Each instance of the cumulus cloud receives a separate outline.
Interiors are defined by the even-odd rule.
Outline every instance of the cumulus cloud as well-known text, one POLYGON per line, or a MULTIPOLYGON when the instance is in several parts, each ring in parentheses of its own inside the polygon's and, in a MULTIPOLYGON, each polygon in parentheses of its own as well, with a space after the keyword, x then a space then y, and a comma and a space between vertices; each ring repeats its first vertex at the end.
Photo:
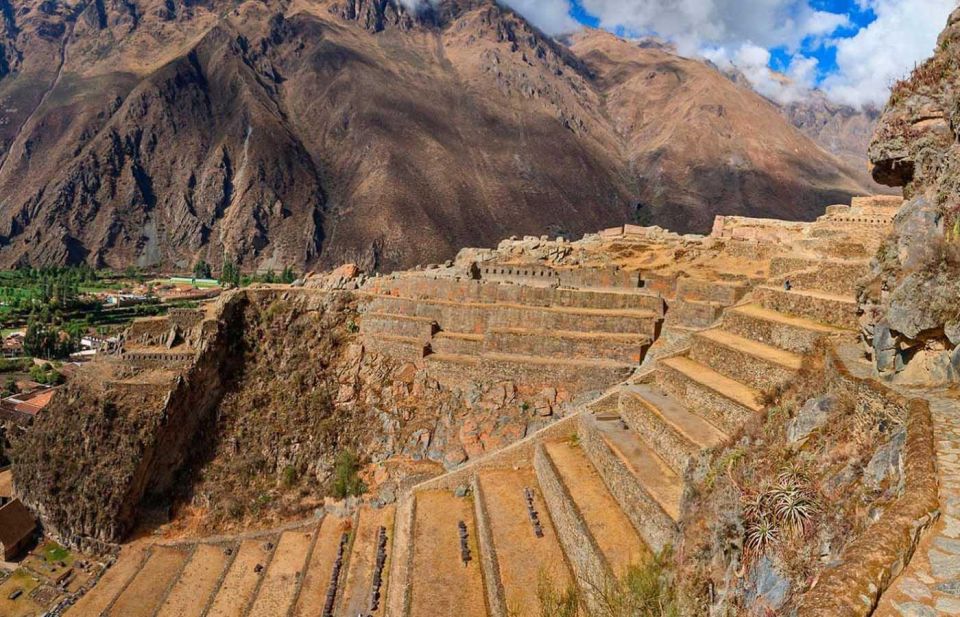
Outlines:
POLYGON ((820 86, 832 100, 855 106, 867 104, 883 105, 888 97, 890 87, 895 80, 904 77, 915 65, 933 53, 937 37, 945 25, 947 16, 957 5, 956 0, 858 0, 862 5, 873 10, 877 18, 852 37, 835 39, 830 43, 836 46, 837 71, 824 79, 820 86))
POLYGON ((769 68, 771 54, 767 49, 750 43, 746 43, 731 51, 727 48, 711 48, 703 51, 703 55, 724 70, 736 69, 742 73, 757 92, 781 104, 787 104, 803 100, 815 85, 818 65, 817 59, 796 54, 784 73, 777 73, 769 68))
POLYGON ((571 16, 572 6, 569 0, 503 0, 503 3, 509 6, 522 15, 534 25, 546 33, 552 35, 565 34, 576 30, 582 26, 571 16))
POLYGON ((813 9, 808 0, 582 0, 581 4, 590 13, 598 18, 602 27, 635 35, 656 34, 674 40, 681 53, 691 55, 699 53, 705 48, 720 48, 740 45, 748 42, 762 48, 785 47, 795 51, 805 39, 813 37, 826 37, 849 23, 847 15, 813 9))

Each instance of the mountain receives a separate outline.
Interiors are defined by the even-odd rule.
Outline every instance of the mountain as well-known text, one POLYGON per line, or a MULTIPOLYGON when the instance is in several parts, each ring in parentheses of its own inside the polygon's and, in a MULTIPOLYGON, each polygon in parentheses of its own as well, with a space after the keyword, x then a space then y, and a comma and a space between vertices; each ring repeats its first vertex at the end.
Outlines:
POLYGON ((564 45, 542 34, 517 14, 489 0, 444 0, 413 12, 393 0, 70 0, 0 1, 0 265, 81 262, 118 268, 129 264, 186 267, 200 257, 218 265, 227 255, 247 267, 324 266, 348 260, 381 270, 448 258, 464 245, 492 245, 508 234, 581 233, 628 220, 655 222, 682 231, 706 231, 717 212, 810 219, 828 205, 871 190, 849 166, 792 127, 769 102, 698 61, 681 58, 658 46, 639 46, 599 31, 584 31, 564 45))

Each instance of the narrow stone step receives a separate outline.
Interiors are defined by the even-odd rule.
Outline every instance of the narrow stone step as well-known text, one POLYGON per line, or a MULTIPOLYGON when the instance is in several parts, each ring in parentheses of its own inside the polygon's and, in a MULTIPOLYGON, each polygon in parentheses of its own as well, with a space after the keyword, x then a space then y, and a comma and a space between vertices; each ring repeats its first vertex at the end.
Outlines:
POLYGON ((617 576, 622 575, 630 566, 643 563, 650 556, 650 550, 636 531, 633 525, 605 484, 600 474, 589 459, 581 437, 580 446, 565 442, 551 442, 544 445, 544 449, 555 466, 563 485, 569 493, 578 512, 610 568, 617 576))
POLYGON ((734 304, 749 290, 748 286, 742 282, 720 281, 713 281, 701 279, 680 278, 677 284, 677 298, 681 300, 691 300, 717 302, 726 305, 734 304))
POLYGON ((385 334, 410 337, 422 340, 428 339, 436 332, 437 325, 432 319, 397 313, 375 312, 362 313, 360 319, 360 326, 361 332, 368 335, 377 334, 385 334))
POLYGON ((726 434, 733 434, 752 414, 762 409, 759 391, 729 378, 704 365, 684 356, 677 356, 659 360, 659 369, 656 374, 658 385, 689 409, 695 409, 697 413, 726 434))
POLYGON ((721 316, 724 305, 718 302, 713 301, 686 299, 678 299, 671 304, 668 315, 672 324, 694 328, 704 328, 713 325, 721 316))
POLYGON ((223 575, 233 558, 233 546, 219 544, 198 544, 189 561, 157 613, 157 617, 201 617, 209 600, 219 584, 223 575))
POLYGON ((379 598, 376 611, 372 606, 373 581, 376 569, 380 528, 384 527, 388 542, 385 553, 388 559, 390 554, 389 543, 393 536, 393 524, 395 509, 392 505, 379 509, 364 506, 360 511, 358 525, 356 529, 343 589, 343 599, 337 614, 343 617, 355 617, 359 615, 384 615, 386 580, 389 564, 385 563, 380 573, 381 579, 379 598))
POLYGON ((820 323, 850 330, 857 330, 857 304, 853 298, 809 290, 799 289, 786 290, 781 287, 761 286, 755 289, 756 296, 761 304, 766 308, 790 315, 800 316, 820 323))
POLYGON ((723 318, 723 328, 728 331, 790 352, 802 354, 811 350, 819 339, 843 330, 801 317, 788 315, 756 304, 747 304, 727 309, 723 318))
POLYGON ((423 491, 416 494, 412 571, 410 577, 410 617, 433 617, 437 615, 449 615, 459 617, 486 617, 487 613, 472 503, 467 498, 458 498, 448 491, 423 491), (464 564, 459 526, 460 521, 466 525, 466 544, 470 559, 464 564))
POLYGON ((583 415, 580 424, 580 435, 582 448, 599 473, 608 489, 648 546, 657 552, 674 540, 682 493, 682 481, 673 469, 619 417, 607 418, 583 415))
POLYGON ((543 614, 537 590, 542 581, 558 591, 564 591, 573 581, 565 561, 563 552, 541 494, 536 477, 531 468, 517 470, 497 470, 480 473, 478 480, 488 518, 499 570, 499 579, 503 587, 506 605, 513 614, 534 616, 543 614), (539 527, 539 536, 527 503, 528 490, 539 527))
POLYGON ((651 337, 645 334, 558 330, 548 330, 520 327, 492 328, 488 331, 484 341, 484 351, 491 353, 500 353, 562 358, 567 359, 578 358, 607 360, 627 364, 639 364, 651 342, 651 337))
POLYGON ((455 332, 441 331, 434 335, 430 342, 431 351, 435 353, 461 355, 476 355, 482 352, 484 335, 459 332, 455 332))
POLYGON ((762 391, 767 391, 784 384, 792 378, 801 367, 803 358, 797 354, 758 342, 718 328, 695 333, 691 346, 690 358, 705 365, 734 380, 762 391))
POLYGON ((273 553, 273 545, 278 541, 276 537, 245 540, 241 543, 237 553, 205 617, 234 617, 245 614, 246 609, 254 598, 265 570, 269 563, 273 553), (262 569, 257 571, 258 564, 262 569))
POLYGON ((625 388, 619 397, 619 416, 666 461, 680 477, 685 472, 689 459, 703 449, 714 447, 726 441, 728 437, 702 417, 693 413, 674 399, 664 394, 651 385, 643 384, 625 388))
POLYGON ((137 574, 117 598, 107 613, 111 617, 151 617, 165 598, 170 586, 180 573, 182 567, 189 557, 189 552, 183 548, 175 547, 154 546, 150 557, 137 574))
POLYGON ((314 529, 302 530, 284 531, 279 538, 275 550, 249 614, 259 617, 285 617, 294 601, 300 578, 306 569, 309 549, 313 541, 314 529))

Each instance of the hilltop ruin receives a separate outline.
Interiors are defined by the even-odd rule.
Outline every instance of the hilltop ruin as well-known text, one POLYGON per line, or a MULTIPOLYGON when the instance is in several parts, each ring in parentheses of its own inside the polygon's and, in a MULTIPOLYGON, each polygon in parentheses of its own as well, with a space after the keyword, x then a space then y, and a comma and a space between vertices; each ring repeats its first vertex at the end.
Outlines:
POLYGON ((900 199, 876 197, 832 207, 812 224, 719 216, 710 236, 681 236, 656 227, 622 226, 572 241, 533 237, 505 240, 495 249, 466 249, 447 264, 371 278, 349 267, 286 285, 231 291, 207 308, 139 321, 128 330, 121 351, 93 363, 17 446, 16 486, 25 501, 42 515, 47 531, 72 545, 112 552, 139 523, 159 536, 122 546, 118 562, 69 614, 137 614, 181 606, 193 577, 203 579, 204 614, 329 614, 412 615, 537 613, 544 605, 543 577, 558 589, 576 589, 590 614, 605 614, 603 589, 656 555, 671 550, 676 599, 687 610, 799 611, 803 614, 868 614, 938 512, 931 420, 949 398, 902 393, 876 381, 862 339, 857 290, 900 205, 900 199), (776 551, 757 538, 779 481, 812 504, 797 528, 781 527, 776 551), (365 465, 366 497, 341 503, 328 498, 338 451, 354 450, 365 465), (62 435, 93 435, 97 440, 70 441, 62 435), (135 611, 131 602, 147 597, 151 604, 135 611), (77 465, 58 465, 70 451, 77 465))

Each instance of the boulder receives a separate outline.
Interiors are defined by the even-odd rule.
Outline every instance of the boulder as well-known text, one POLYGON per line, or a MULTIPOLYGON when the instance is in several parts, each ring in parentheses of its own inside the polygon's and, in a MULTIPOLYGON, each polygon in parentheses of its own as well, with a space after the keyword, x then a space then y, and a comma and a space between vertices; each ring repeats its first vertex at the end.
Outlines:
POLYGON ((784 604, 790 592, 791 584, 789 579, 780 574, 771 559, 765 555, 755 563, 751 569, 745 601, 751 615, 764 615, 775 614, 784 604))
POLYGON ((875 490, 881 488, 887 478, 891 478, 894 483, 899 487, 902 479, 901 469, 902 465, 902 458, 906 436, 906 429, 901 427, 886 444, 878 448, 864 469, 864 481, 875 490))
POLYGON ((826 395, 807 400, 794 418, 787 423, 787 441, 792 444, 803 440, 812 432, 825 424, 836 404, 836 399, 831 395, 826 395))
POLYGON ((888 373, 896 370, 897 364, 898 353, 895 339, 890 330, 889 326, 885 324, 878 324, 874 329, 872 343, 874 361, 878 372, 883 373, 888 373))

